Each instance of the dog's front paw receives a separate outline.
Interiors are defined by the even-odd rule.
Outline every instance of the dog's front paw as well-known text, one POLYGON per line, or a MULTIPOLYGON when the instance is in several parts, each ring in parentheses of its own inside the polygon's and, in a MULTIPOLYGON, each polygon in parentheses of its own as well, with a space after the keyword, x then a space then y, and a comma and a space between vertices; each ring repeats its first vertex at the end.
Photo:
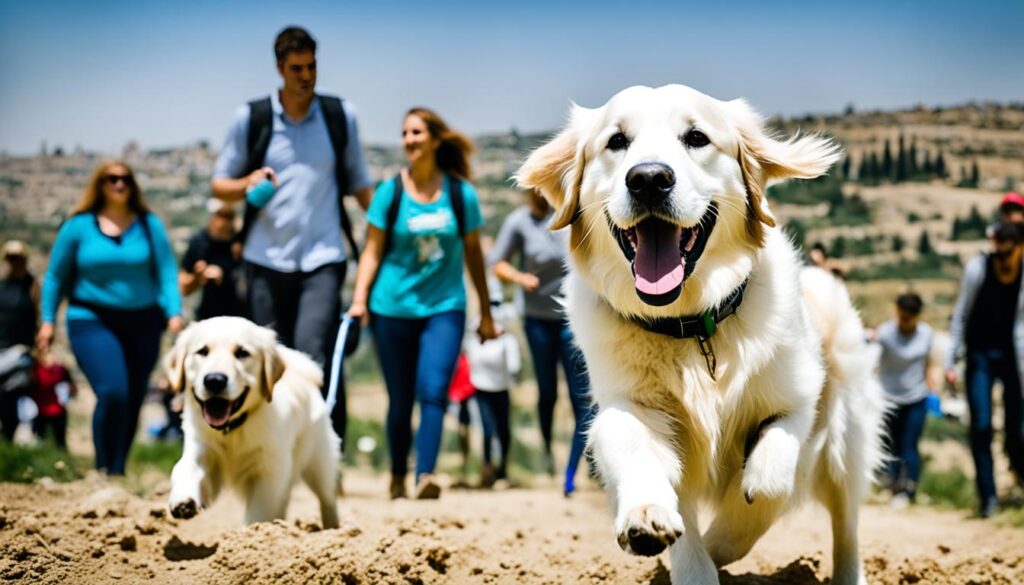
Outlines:
POLYGON ((678 512, 655 505, 648 505, 634 508, 628 512, 617 523, 617 539, 620 546, 624 551, 641 556, 654 556, 660 553, 682 536, 684 528, 682 519, 678 512))
POLYGON ((757 439, 756 445, 745 461, 742 480, 742 487, 746 501, 750 503, 759 498, 788 498, 792 493, 795 485, 797 465, 799 460, 799 445, 795 438, 781 429, 775 428, 768 430, 757 439))
POLYGON ((189 519, 195 516, 202 507, 192 498, 187 498, 176 502, 172 500, 170 504, 171 514, 174 518, 181 519, 189 519))

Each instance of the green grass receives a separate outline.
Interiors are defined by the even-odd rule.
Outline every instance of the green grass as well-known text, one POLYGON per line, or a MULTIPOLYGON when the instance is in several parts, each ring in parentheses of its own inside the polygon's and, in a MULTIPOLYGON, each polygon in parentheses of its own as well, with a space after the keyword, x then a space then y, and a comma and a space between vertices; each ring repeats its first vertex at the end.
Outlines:
POLYGON ((144 471, 153 470, 169 475, 175 463, 180 459, 182 452, 182 441, 156 441, 154 442, 136 442, 130 451, 127 471, 129 475, 140 474, 144 471))
POLYGON ((968 431, 967 427, 957 420, 943 417, 935 417, 929 416, 926 421, 925 427, 922 436, 922 440, 927 441, 935 441, 952 440, 964 445, 968 445, 968 431))
POLYGON ((8 482, 29 483, 43 477, 49 477, 60 482, 67 482, 83 477, 84 471, 89 468, 89 462, 72 456, 68 452, 57 447, 51 440, 34 446, 13 445, 5 441, 0 441, 0 481, 8 482))
POLYGON ((973 510, 977 509, 978 503, 973 481, 960 469, 954 469, 943 471, 930 471, 927 460, 925 462, 918 487, 918 494, 926 496, 932 505, 947 508, 973 510))
POLYGON ((389 468, 389 457, 384 426, 382 422, 375 420, 356 418, 350 416, 347 423, 346 440, 343 451, 344 465, 349 466, 368 466, 374 470, 380 472, 389 468), (368 453, 361 453, 357 448, 358 440, 365 436, 373 438, 375 443, 373 450, 368 453))

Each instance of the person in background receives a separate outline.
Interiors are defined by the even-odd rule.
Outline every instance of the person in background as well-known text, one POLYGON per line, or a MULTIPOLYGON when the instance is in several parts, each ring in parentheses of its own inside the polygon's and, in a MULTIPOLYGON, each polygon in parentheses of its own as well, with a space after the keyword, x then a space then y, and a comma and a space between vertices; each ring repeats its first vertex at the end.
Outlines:
POLYGON ((486 488, 507 485, 508 458, 511 446, 510 409, 510 391, 515 377, 521 370, 521 354, 518 341, 508 329, 516 309, 503 303, 500 283, 490 282, 492 313, 503 330, 496 339, 482 341, 475 331, 467 332, 464 349, 467 360, 470 380, 475 391, 473 395, 479 407, 483 426, 483 465, 481 469, 480 486, 486 488), (500 458, 495 465, 493 454, 495 438, 497 442, 500 458))
POLYGON ((38 319, 39 283, 28 269, 28 248, 22 241, 10 240, 3 245, 2 254, 6 269, 0 284, 0 357, 0 399, 0 436, 12 442, 19 422, 17 410, 18 399, 31 389, 31 360, 29 353, 34 343, 38 319))
POLYGON ((66 450, 67 415, 66 405, 77 392, 70 374, 65 367, 52 358, 52 354, 48 352, 41 352, 34 368, 34 374, 36 385, 31 395, 38 409, 38 413, 32 424, 33 433, 41 440, 45 440, 46 430, 51 428, 56 446, 66 450))
MULTIPOLYGON (((275 38, 274 51, 282 86, 265 98, 239 108, 213 171, 211 186, 214 196, 227 202, 246 202, 242 253, 247 284, 247 314, 256 323, 274 329, 282 343, 307 354, 324 369, 324 378, 329 381, 332 352, 341 313, 341 291, 347 268, 346 260, 358 254, 341 197, 354 194, 363 210, 368 207, 374 187, 363 157, 353 104, 316 93, 317 71, 317 43, 305 29, 288 26, 275 38), (261 152, 249 152, 251 130, 257 136, 268 136, 261 152), (345 135, 343 146, 336 152, 333 132, 345 135), (345 239, 352 249, 346 252, 345 239)), ((332 416, 332 425, 346 447, 346 405, 343 376, 339 376, 338 401, 332 416)))
POLYGON ((470 409, 470 403, 475 393, 470 377, 470 367, 465 353, 461 353, 458 358, 449 387, 448 394, 450 405, 456 410, 458 445, 461 458, 460 477, 454 482, 453 487, 469 487, 468 479, 470 460, 471 426, 472 419, 470 409))
POLYGON ((558 299, 565 272, 568 252, 568 230, 550 231, 553 210, 540 193, 531 190, 528 204, 512 211, 503 223, 488 258, 496 276, 503 281, 519 285, 517 302, 524 317, 524 328, 533 362, 539 394, 538 413, 544 444, 545 466, 549 474, 555 475, 555 467, 552 450, 554 410, 557 398, 558 385, 557 368, 560 360, 564 371, 575 420, 575 428, 564 477, 563 490, 567 496, 574 492, 576 471, 585 449, 587 431, 596 409, 589 399, 589 387, 584 359, 576 345, 558 299), (516 258, 518 267, 511 264, 516 258))
POLYGON ((368 229, 365 248, 360 258, 349 316, 370 324, 390 400, 386 426, 392 461, 391 498, 405 497, 413 408, 420 404, 420 425, 416 435, 416 499, 436 499, 442 489, 433 475, 441 443, 450 380, 460 351, 466 316, 466 298, 462 264, 467 268, 481 305, 480 337, 485 340, 497 337, 491 314, 479 231, 482 221, 477 194, 470 182, 472 142, 452 129, 436 113, 424 108, 412 108, 404 118, 402 132, 404 151, 409 164, 394 178, 380 184, 367 213, 368 229), (462 192, 458 201, 452 194, 462 192))
POLYGON ((208 201, 208 208, 211 213, 207 227, 197 231, 190 240, 179 269, 179 282, 182 296, 189 296, 202 288, 202 298, 195 312, 195 320, 199 321, 218 316, 243 316, 244 306, 238 290, 239 269, 241 265, 240 246, 235 240, 235 211, 232 205, 216 199, 208 201))
POLYGON ((881 347, 879 370, 880 380, 887 398, 896 407, 887 414, 887 440, 891 456, 887 471, 887 484, 894 495, 892 503, 896 507, 903 507, 916 500, 916 490, 921 470, 921 460, 918 447, 927 414, 927 396, 939 386, 936 382, 928 379, 929 361, 934 335, 930 325, 919 321, 923 306, 922 297, 913 293, 899 295, 895 302, 896 318, 880 325, 874 332, 874 339, 881 347))
POLYGON ((966 355, 965 381, 970 419, 970 444, 976 470, 976 484, 979 496, 981 517, 990 517, 998 511, 998 505, 991 449, 994 433, 992 422, 993 406, 992 390, 996 379, 1002 381, 1005 424, 1005 449, 1018 484, 1024 479, 1024 406, 1021 393, 1020 372, 1024 364, 1024 297, 1021 285, 1022 263, 1022 234, 1017 225, 1001 221, 993 231, 994 251, 974 258, 966 265, 960 291, 951 321, 950 334, 951 342, 945 365, 947 381, 952 385, 958 380, 956 361, 962 352, 966 355))
POLYGON ((43 283, 41 307, 42 321, 36 341, 41 352, 46 353, 52 343, 58 306, 63 298, 68 298, 66 317, 71 349, 97 397, 92 427, 97 468, 113 475, 123 475, 129 451, 136 432, 140 408, 148 388, 149 377, 156 362, 164 329, 177 334, 183 327, 175 257, 163 223, 149 210, 132 170, 123 162, 109 161, 100 164, 90 178, 82 198, 58 232, 43 283))
POLYGON ((998 210, 998 221, 987 226, 986 231, 986 237, 992 239, 996 229, 1000 222, 1005 222, 1013 224, 1021 228, 1024 226, 1024 197, 1015 192, 1007 192, 1001 200, 998 210))

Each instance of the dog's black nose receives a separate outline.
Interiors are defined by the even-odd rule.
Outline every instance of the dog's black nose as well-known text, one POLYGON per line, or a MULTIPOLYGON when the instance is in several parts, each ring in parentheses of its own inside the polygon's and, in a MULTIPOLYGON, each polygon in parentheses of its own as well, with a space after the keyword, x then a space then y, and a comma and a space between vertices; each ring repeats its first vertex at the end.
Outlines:
POLYGON ((672 169, 666 164, 655 162, 644 162, 636 165, 629 170, 626 176, 626 185, 630 195, 640 203, 651 208, 660 206, 667 199, 675 184, 675 178, 672 169))
POLYGON ((211 393, 219 393, 224 391, 227 387, 228 379, 226 375, 222 373, 211 373, 204 376, 203 380, 204 388, 211 393))

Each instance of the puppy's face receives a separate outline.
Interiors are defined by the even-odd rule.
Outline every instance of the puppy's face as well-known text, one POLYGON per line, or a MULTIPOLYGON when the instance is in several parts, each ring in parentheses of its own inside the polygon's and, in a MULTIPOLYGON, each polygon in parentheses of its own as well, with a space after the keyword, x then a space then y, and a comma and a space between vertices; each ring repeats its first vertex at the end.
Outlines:
POLYGON ((230 317, 218 317, 193 324, 180 335, 165 362, 168 377, 174 390, 186 392, 186 400, 194 400, 207 424, 214 429, 223 429, 263 401, 271 401, 273 387, 283 373, 283 363, 276 349, 276 340, 273 332, 240 318, 230 317))
POLYGON ((517 177, 522 185, 540 190, 558 210, 554 228, 572 225, 573 263, 595 287, 618 308, 634 314, 671 313, 711 301, 702 289, 716 281, 731 281, 722 296, 749 274, 754 252, 765 242, 765 230, 775 225, 763 195, 767 180, 816 176, 826 171, 839 154, 831 142, 813 137, 783 143, 766 136, 760 118, 742 101, 722 102, 684 86, 674 85, 660 88, 635 87, 624 90, 599 109, 574 108, 568 127, 529 157, 517 177), (730 278, 715 278, 724 271, 730 278))

